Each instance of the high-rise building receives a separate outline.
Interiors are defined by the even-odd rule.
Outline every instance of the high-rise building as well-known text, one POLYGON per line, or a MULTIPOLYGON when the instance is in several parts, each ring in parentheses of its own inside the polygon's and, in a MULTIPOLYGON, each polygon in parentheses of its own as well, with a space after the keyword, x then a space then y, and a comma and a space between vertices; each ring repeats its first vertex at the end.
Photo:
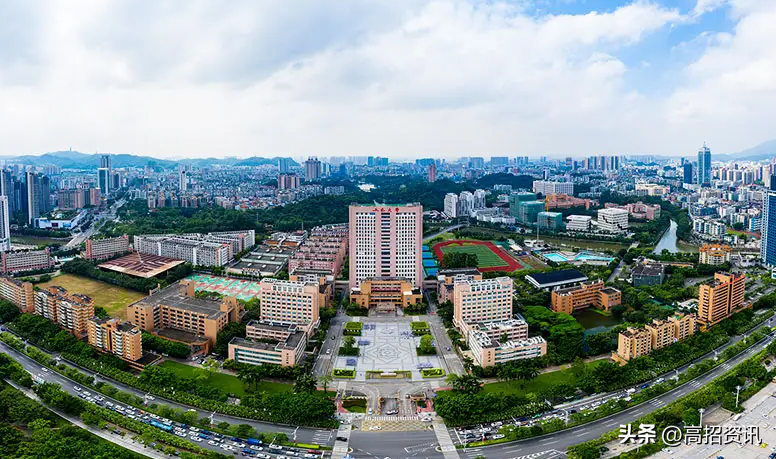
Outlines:
POLYGON ((715 325, 739 310, 744 306, 744 296, 746 281, 746 276, 742 273, 730 273, 718 272, 714 274, 714 279, 700 284, 699 289, 698 321, 708 327, 715 325))
POLYGON ((558 194, 573 195, 574 189, 574 184, 571 182, 567 182, 537 181, 539 180, 533 182, 533 189, 534 193, 540 193, 545 196, 552 194, 558 194))
POLYGON ((683 183, 688 184, 692 184, 693 182, 693 163, 688 161, 683 164, 683 183))
MULTIPOLYGON (((770 267, 776 267, 776 191, 766 191, 764 193, 761 217, 761 259, 763 264, 770 267)), ((775 176, 772 181, 776 178, 775 176)))
POLYGON ((10 216, 9 201, 7 196, 0 195, 0 252, 11 251, 10 228, 10 216))
POLYGON ((305 180, 310 181, 320 179, 322 174, 322 166, 320 161, 315 157, 310 157, 305 163, 305 180))
POLYGON ((97 185, 100 190, 102 195, 108 195, 112 190, 112 167, 111 165, 112 161, 110 155, 101 155, 100 162, 100 166, 98 169, 97 185))
POLYGON ((423 230, 422 207, 419 203, 401 205, 351 205, 349 209, 349 235, 350 267, 349 280, 351 288, 358 287, 363 279, 390 277, 408 279, 417 287, 421 286, 423 277, 422 270, 421 245, 423 230))
POLYGON ((37 291, 35 295, 35 313, 44 317, 66 329, 80 339, 87 334, 87 320, 94 316, 94 302, 90 297, 80 294, 69 294, 66 289, 58 286, 50 286, 44 290, 37 291))
POLYGON ((12 171, 4 169, 0 170, 0 196, 4 196, 8 198, 8 212, 12 217, 14 213, 19 210, 17 205, 15 193, 15 180, 12 171))
POLYGON ((32 172, 26 172, 25 179, 26 201, 27 221, 28 225, 32 226, 36 218, 49 212, 50 210, 50 181, 48 177, 43 175, 32 172))
POLYGON ((278 324, 287 325, 296 324, 307 332, 310 336, 318 324, 320 307, 325 307, 325 298, 320 292, 320 284, 316 282, 284 280, 269 278, 263 278, 260 285, 260 302, 262 306, 260 316, 262 321, 278 324))
POLYGON ((711 182, 711 151, 704 142, 703 146, 698 152, 698 160, 697 183, 699 185, 709 185, 711 182))
POLYGON ((298 175, 294 174, 278 174, 278 189, 280 190, 295 189, 300 187, 300 179, 298 175))
POLYGON ((181 192, 184 192, 188 190, 188 186, 189 182, 188 177, 188 173, 185 169, 181 169, 179 172, 179 188, 181 192))
POLYGON ((288 173, 290 169, 290 163, 288 158, 278 158, 278 165, 279 173, 288 173))
POLYGON ((437 163, 433 162, 428 166, 428 182, 433 184, 436 180, 436 175, 437 171, 436 164, 437 163))
POLYGON ((444 213, 450 218, 455 218, 459 217, 460 213, 459 198, 455 193, 447 193, 444 199, 444 213))

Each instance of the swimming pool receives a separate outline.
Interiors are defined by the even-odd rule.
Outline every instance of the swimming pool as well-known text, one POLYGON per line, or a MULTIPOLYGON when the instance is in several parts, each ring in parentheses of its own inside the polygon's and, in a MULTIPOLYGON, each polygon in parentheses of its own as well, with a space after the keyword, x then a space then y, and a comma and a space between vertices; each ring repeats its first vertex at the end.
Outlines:
POLYGON ((569 252, 552 252, 550 253, 543 253, 542 256, 548 260, 558 263, 592 261, 611 262, 614 258, 586 252, 575 253, 569 252))

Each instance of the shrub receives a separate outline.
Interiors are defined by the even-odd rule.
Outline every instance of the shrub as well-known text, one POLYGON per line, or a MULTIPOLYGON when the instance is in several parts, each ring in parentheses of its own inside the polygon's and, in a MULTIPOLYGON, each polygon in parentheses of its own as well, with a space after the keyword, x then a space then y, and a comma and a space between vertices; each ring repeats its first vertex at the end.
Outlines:
POLYGON ((352 379, 356 377, 356 372, 355 370, 347 369, 334 369, 332 375, 333 377, 340 378, 352 379))
POLYGON ((440 377, 444 376, 444 370, 441 368, 433 368, 429 369, 422 369, 421 372, 421 376, 424 378, 433 378, 440 377))

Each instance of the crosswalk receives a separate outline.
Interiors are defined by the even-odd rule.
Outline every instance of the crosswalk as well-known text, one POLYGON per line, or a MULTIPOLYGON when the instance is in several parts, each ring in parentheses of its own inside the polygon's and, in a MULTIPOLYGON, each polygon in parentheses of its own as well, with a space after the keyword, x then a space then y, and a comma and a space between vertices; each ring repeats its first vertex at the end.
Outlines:
POLYGON ((364 418, 365 421, 420 421, 421 419, 420 417, 415 415, 403 416, 398 416, 376 415, 366 416, 364 418))
POLYGON ((327 445, 332 435, 332 431, 328 430, 319 430, 321 429, 315 431, 312 438, 314 444, 323 445, 327 445))
MULTIPOLYGON (((561 451, 555 450, 549 450, 508 458, 511 459, 564 459, 568 456, 561 451)), ((484 456, 483 448, 467 448, 464 453, 469 459, 473 459, 479 456, 484 456)))
POLYGON ((654 399, 649 401, 649 404, 659 408, 665 405, 665 404, 666 403, 659 399, 654 399))

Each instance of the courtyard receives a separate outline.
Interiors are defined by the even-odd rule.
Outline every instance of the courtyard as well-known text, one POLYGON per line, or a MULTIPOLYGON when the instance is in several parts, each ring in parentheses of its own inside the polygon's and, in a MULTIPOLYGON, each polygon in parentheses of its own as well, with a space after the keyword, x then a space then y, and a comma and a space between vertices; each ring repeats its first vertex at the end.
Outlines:
POLYGON ((426 356, 418 356, 416 350, 420 342, 420 336, 414 336, 410 326, 410 322, 371 322, 365 319, 362 331, 362 336, 355 337, 361 354, 357 357, 336 356, 333 368, 356 370, 355 381, 364 381, 371 378, 377 378, 377 372, 394 373, 408 372, 411 380, 422 380, 421 369, 428 368, 443 368, 442 363, 438 355, 426 356))

